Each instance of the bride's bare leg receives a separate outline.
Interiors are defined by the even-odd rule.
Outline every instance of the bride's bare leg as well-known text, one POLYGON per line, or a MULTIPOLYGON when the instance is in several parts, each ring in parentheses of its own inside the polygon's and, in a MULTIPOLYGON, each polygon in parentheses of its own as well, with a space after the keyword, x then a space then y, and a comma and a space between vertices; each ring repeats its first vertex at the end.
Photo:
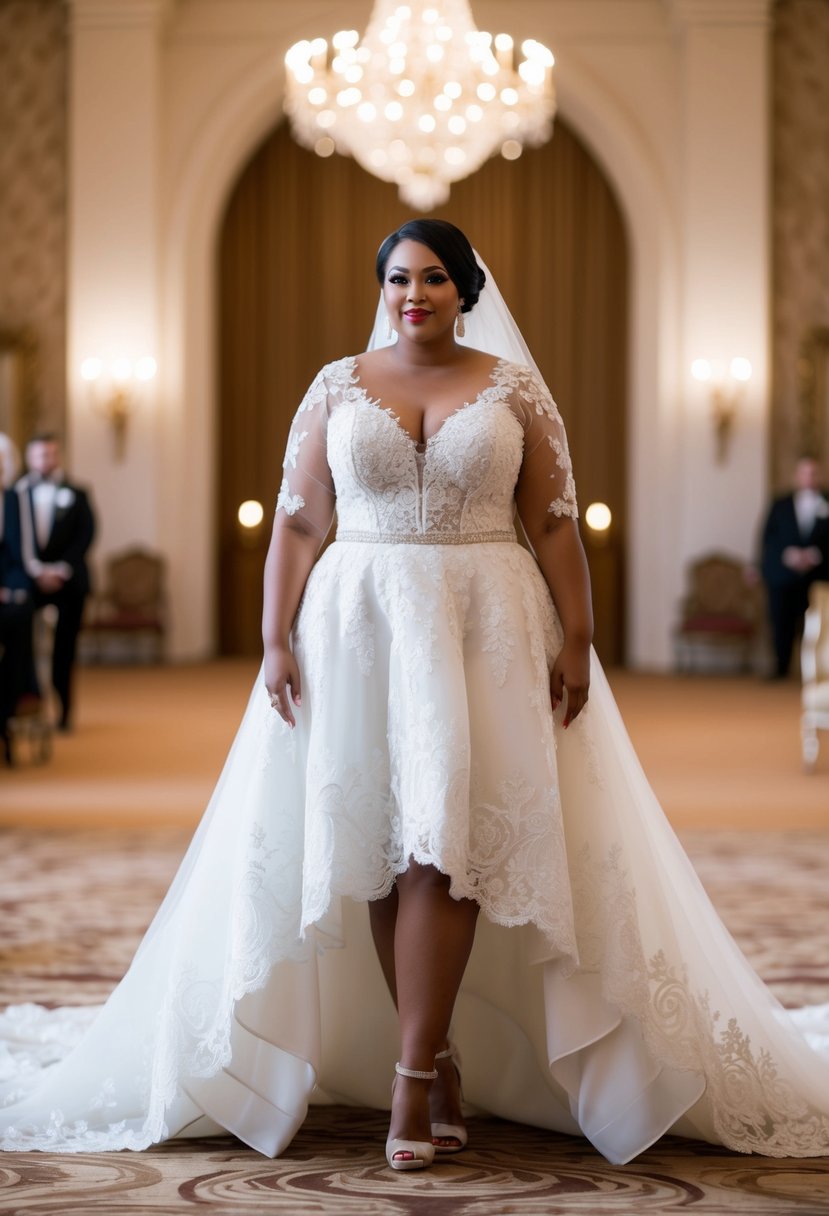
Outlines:
POLYGON ((395 885, 385 898, 370 901, 368 906, 371 930, 375 948, 383 973, 384 978, 396 1008, 397 998, 394 955, 394 944, 398 906, 398 897, 397 888, 395 885))
MULTIPOLYGON (((449 893, 449 879, 433 867, 413 863, 398 879, 395 890, 385 899, 369 904, 372 932, 383 972, 399 1013, 401 1037, 401 1061, 406 1067, 424 1071, 433 1069, 435 1054, 444 1048, 455 1000, 473 942, 479 906, 472 900, 454 900, 449 893)), ((450 1061, 438 1061, 439 1077, 431 1090, 428 1082, 397 1076, 394 1093, 390 1131, 391 1137, 430 1140, 430 1121, 461 1123, 457 1077, 450 1061)))

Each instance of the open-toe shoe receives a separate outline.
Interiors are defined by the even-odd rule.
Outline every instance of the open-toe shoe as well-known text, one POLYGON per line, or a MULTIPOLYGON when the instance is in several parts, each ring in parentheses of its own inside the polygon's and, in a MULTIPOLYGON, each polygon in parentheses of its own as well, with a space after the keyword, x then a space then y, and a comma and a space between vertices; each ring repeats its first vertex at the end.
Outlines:
MULTIPOLYGON (((461 1152, 468 1144, 468 1133, 465 1126, 433 1121, 431 1125, 431 1131, 435 1154, 440 1155, 445 1155, 461 1152), (451 1140, 455 1142, 451 1144, 437 1143, 442 1140, 451 1140)), ((454 1044, 450 1043, 447 1048, 436 1055, 436 1060, 445 1059, 450 1059, 457 1075, 460 1089, 460 1061, 458 1052, 454 1044)))
MULTIPOLYGON (((388 1137, 386 1144, 386 1158, 389 1166, 396 1171, 408 1171, 426 1168, 432 1164, 436 1150, 432 1141, 421 1141, 388 1137)), ((434 1081, 438 1075, 437 1070, 421 1071, 404 1068, 399 1062, 395 1066, 395 1074, 414 1079, 434 1081)))

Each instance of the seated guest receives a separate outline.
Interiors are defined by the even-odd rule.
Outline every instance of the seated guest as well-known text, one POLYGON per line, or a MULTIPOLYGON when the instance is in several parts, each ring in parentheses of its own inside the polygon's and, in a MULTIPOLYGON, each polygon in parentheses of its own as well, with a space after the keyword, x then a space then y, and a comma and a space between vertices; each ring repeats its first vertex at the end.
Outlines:
MULTIPOLYGON (((61 448, 56 435, 44 433, 32 438, 27 445, 25 455, 28 472, 16 485, 20 515, 21 548, 25 567, 34 584, 34 608, 54 603, 58 610, 52 665, 52 682, 60 702, 59 729, 66 730, 70 728, 72 705, 72 671, 85 600, 91 586, 85 558, 94 536, 94 519, 87 493, 80 487, 68 481, 61 467, 61 448)), ((31 693, 37 692, 37 681, 33 665, 29 676, 31 693)))
POLYGON ((33 599, 31 585, 22 563, 17 497, 13 492, 0 490, 0 736, 6 763, 12 763, 8 724, 25 689, 31 663, 33 599))

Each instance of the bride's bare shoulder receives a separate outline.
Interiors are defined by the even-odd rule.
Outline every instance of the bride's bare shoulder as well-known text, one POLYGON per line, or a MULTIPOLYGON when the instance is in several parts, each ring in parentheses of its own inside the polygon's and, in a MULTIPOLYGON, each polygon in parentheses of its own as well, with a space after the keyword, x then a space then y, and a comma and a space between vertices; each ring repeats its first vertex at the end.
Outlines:
POLYGON ((354 362, 364 368, 381 367, 387 366, 389 347, 381 347, 368 351, 366 351, 354 356, 354 362))
POLYGON ((483 371, 489 371, 502 361, 499 357, 487 352, 473 348, 463 348, 468 352, 469 364, 472 369, 483 371))

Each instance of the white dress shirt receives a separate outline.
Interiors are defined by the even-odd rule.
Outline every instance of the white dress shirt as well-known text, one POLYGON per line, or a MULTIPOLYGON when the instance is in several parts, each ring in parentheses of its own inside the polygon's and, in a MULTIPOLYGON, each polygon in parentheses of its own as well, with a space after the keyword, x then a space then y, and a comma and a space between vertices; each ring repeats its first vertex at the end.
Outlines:
POLYGON ((51 533, 54 518, 57 487, 51 479, 45 478, 40 480, 33 486, 32 493, 35 528, 38 545, 42 550, 47 544, 51 533))
POLYGON ((803 488, 794 493, 794 506, 800 533, 803 539, 809 538, 817 518, 824 518, 829 512, 829 506, 821 493, 813 489, 803 488))

